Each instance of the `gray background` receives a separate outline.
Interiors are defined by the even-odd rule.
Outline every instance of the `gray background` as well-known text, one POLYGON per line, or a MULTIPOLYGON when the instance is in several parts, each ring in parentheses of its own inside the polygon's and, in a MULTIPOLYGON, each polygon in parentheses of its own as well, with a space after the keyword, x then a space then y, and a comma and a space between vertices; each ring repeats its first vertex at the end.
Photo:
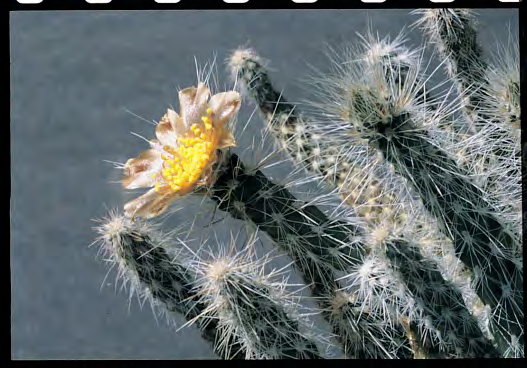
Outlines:
MULTIPOLYGON (((327 69, 327 60, 323 52, 325 43, 336 45, 356 39, 355 32, 365 32, 368 18, 381 36, 391 33, 394 37, 404 25, 409 25, 417 18, 407 10, 265 11, 185 11, 23 12, 11 14, 11 154, 12 158, 11 233, 12 357, 16 359, 174 359, 215 358, 209 346, 201 340, 194 327, 175 332, 161 320, 157 323, 149 307, 140 308, 135 299, 128 308, 127 293, 116 291, 113 273, 103 282, 108 268, 96 255, 97 249, 87 247, 95 238, 93 219, 104 216, 107 208, 119 207, 132 196, 122 193, 120 185, 108 183, 119 179, 119 172, 102 160, 124 162, 146 148, 145 143, 129 134, 131 130, 150 139, 153 135, 153 127, 125 110, 149 120, 158 119, 170 105, 177 106, 176 88, 194 85, 196 81, 194 58, 204 64, 216 51, 221 84, 230 85, 223 63, 229 52, 241 45, 250 45, 271 62, 272 77, 292 102, 310 97, 309 90, 299 80, 310 74, 309 64, 323 70, 327 69)), ((497 40, 507 40, 509 22, 517 33, 518 10, 479 10, 481 43, 490 50, 497 40)), ((420 30, 410 32, 410 43, 418 47, 423 41, 420 30)), ((259 134, 261 120, 255 117, 247 134, 259 134)), ((245 122, 254 108, 245 104, 238 120, 245 122)))

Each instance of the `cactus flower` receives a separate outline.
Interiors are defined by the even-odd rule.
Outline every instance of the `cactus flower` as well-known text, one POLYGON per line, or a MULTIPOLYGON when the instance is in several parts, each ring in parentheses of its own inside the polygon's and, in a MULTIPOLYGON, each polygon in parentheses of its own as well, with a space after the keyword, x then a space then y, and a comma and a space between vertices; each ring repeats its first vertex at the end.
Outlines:
POLYGON ((164 212, 175 199, 192 192, 198 187, 210 184, 213 176, 213 165, 218 159, 217 150, 235 145, 234 137, 226 126, 227 121, 235 115, 239 109, 241 101, 240 95, 235 90, 216 94, 209 99, 210 91, 204 83, 199 83, 197 87, 190 87, 179 91, 180 114, 169 108, 156 127, 156 138, 150 141, 151 148, 140 153, 138 157, 129 159, 124 166, 124 175, 122 182, 124 189, 133 189, 143 187, 152 188, 141 196, 125 204, 124 209, 128 215, 149 218, 157 216, 164 212))

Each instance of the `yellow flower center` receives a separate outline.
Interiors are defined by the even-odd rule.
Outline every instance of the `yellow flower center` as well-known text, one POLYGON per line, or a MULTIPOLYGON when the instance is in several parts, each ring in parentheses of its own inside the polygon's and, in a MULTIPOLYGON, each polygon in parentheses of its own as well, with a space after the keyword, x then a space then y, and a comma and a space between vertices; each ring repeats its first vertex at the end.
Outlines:
POLYGON ((214 152, 214 134, 211 117, 212 110, 207 108, 207 116, 202 117, 204 131, 196 124, 192 125, 189 132, 184 136, 178 138, 179 144, 177 148, 166 146, 162 147, 171 156, 162 155, 163 163, 161 174, 163 182, 158 181, 155 186, 156 192, 169 187, 174 191, 184 190, 188 189, 198 181, 205 167, 210 163, 210 159, 214 152))

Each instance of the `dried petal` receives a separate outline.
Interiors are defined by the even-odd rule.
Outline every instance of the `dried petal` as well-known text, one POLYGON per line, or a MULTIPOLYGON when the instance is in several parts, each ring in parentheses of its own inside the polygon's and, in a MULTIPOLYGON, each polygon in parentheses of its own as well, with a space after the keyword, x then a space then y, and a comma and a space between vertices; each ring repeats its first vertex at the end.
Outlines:
POLYGON ((134 216, 139 216, 143 218, 151 218, 159 215, 165 211, 168 207, 179 195, 175 193, 167 193, 161 194, 155 191, 155 189, 151 189, 146 193, 139 197, 126 203, 124 207, 124 210, 127 215, 134 216))
POLYGON ((187 129, 189 128, 191 124, 199 120, 205 113, 207 105, 207 101, 210 95, 210 91, 204 83, 199 83, 197 88, 191 87, 184 89, 179 92, 180 114, 187 129))
POLYGON ((235 139, 231 132, 225 130, 217 144, 217 149, 221 149, 229 147, 235 147, 236 145, 235 139))
MULTIPOLYGON (((174 129, 172 124, 169 118, 167 112, 163 117, 156 127, 156 135, 161 145, 174 145, 174 142, 176 142, 178 135, 174 129)), ((182 129, 182 135, 187 130, 182 129)))
POLYGON ((123 187, 126 189, 134 189, 142 187, 148 187, 152 186, 156 179, 151 176, 158 171, 162 164, 161 155, 159 151, 152 149, 143 151, 137 158, 129 159, 124 166, 124 176, 122 180, 123 187))
POLYGON ((172 128, 177 135, 182 135, 185 133, 187 129, 184 123, 182 118, 173 110, 172 109, 168 109, 166 115, 169 120, 172 127, 172 128))
POLYGON ((233 116, 239 110, 241 102, 241 98, 239 93, 234 91, 225 92, 216 94, 212 96, 207 106, 212 110, 215 120, 218 124, 222 124, 233 116))

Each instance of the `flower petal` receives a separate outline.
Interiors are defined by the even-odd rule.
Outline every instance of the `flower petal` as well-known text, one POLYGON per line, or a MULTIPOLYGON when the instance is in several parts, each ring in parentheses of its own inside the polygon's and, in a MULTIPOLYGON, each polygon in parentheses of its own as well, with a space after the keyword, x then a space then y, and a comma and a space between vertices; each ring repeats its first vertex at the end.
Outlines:
POLYGON ((176 143, 178 135, 174 129, 172 123, 169 118, 169 112, 162 117, 161 121, 157 124, 155 133, 159 141, 162 145, 167 145, 174 146, 176 143))
POLYGON ((152 149, 159 151, 159 152, 163 153, 163 148, 162 150, 163 144, 160 143, 158 139, 151 139, 149 142, 150 145, 152 149))
POLYGON ((205 113, 207 105, 207 101, 210 95, 210 91, 204 83, 199 83, 197 88, 195 87, 190 87, 179 91, 180 115, 186 126, 186 130, 190 127, 192 123, 199 122, 201 118, 205 113))
POLYGON ((168 207, 179 195, 174 193, 168 194, 160 194, 153 188, 141 196, 130 201, 125 204, 124 209, 125 213, 130 216, 138 216, 146 219, 157 216, 165 212, 168 207))
POLYGON ((172 128, 178 136, 183 135, 186 131, 187 129, 184 123, 182 118, 173 110, 172 109, 168 109, 166 115, 171 124, 172 128))
POLYGON ((158 172, 162 164, 161 153, 153 148, 148 150, 144 151, 136 158, 129 159, 124 166, 124 176, 122 180, 123 187, 126 189, 133 189, 143 187, 148 187, 152 186, 156 178, 152 178, 152 174, 158 172))
POLYGON ((241 97, 239 93, 234 91, 230 91, 226 92, 220 93, 213 95, 209 102, 208 106, 212 111, 216 124, 220 124, 225 122, 238 112, 241 102, 241 97))
POLYGON ((235 147, 236 145, 235 139, 231 132, 225 129, 217 144, 217 149, 221 149, 229 147, 235 147))

